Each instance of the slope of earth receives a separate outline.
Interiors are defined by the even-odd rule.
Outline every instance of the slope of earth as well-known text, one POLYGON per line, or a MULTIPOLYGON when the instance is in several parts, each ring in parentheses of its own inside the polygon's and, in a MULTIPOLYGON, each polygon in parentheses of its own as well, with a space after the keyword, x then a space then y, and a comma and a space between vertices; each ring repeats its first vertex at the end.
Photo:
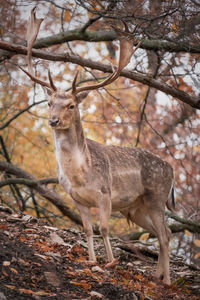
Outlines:
POLYGON ((13 299, 71 299, 131 299, 135 300, 140 299, 191 299, 195 300, 200 298, 200 279, 199 270, 193 266, 187 266, 179 259, 172 258, 171 268, 172 286, 167 286, 153 277, 156 266, 156 255, 132 244, 121 241, 116 238, 111 240, 115 256, 119 258, 119 264, 113 269, 105 268, 106 262, 105 252, 102 240, 97 235, 95 238, 95 244, 98 262, 94 264, 87 262, 87 246, 84 238, 84 234, 72 229, 67 229, 63 230, 49 226, 37 219, 25 214, 15 214, 5 207, 0 207, 0 300, 13 299))

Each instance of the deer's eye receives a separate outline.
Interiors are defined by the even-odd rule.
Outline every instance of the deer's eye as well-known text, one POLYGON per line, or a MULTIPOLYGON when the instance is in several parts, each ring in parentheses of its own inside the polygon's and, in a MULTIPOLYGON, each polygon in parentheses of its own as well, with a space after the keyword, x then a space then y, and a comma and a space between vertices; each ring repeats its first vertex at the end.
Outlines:
POLYGON ((71 106, 70 104, 68 108, 71 110, 73 110, 75 107, 75 105, 71 104, 71 106))

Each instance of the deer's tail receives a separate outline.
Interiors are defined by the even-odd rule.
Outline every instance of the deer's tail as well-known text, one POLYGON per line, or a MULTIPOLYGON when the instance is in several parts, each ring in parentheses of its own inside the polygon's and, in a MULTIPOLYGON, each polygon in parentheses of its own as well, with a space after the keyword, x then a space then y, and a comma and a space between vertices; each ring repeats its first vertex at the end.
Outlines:
POLYGON ((169 210, 173 212, 175 211, 175 207, 176 205, 174 191, 174 186, 172 186, 171 191, 171 197, 168 197, 168 199, 166 205, 169 210))

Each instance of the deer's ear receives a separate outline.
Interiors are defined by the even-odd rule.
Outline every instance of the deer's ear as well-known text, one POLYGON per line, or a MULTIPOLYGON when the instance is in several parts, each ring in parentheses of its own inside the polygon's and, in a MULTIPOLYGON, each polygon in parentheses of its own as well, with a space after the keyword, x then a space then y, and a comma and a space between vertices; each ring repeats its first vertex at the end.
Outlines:
POLYGON ((82 100, 86 98, 90 91, 86 91, 82 92, 76 96, 76 101, 77 99, 78 104, 82 102, 82 100))

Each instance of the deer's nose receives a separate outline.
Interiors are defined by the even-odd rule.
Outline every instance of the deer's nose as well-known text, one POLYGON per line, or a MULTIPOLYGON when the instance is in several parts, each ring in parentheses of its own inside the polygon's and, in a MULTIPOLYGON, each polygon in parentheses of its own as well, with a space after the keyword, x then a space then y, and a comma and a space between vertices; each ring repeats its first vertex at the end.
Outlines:
POLYGON ((49 122, 50 126, 54 127, 58 125, 59 121, 59 119, 58 118, 54 119, 55 118, 49 120, 49 122))

